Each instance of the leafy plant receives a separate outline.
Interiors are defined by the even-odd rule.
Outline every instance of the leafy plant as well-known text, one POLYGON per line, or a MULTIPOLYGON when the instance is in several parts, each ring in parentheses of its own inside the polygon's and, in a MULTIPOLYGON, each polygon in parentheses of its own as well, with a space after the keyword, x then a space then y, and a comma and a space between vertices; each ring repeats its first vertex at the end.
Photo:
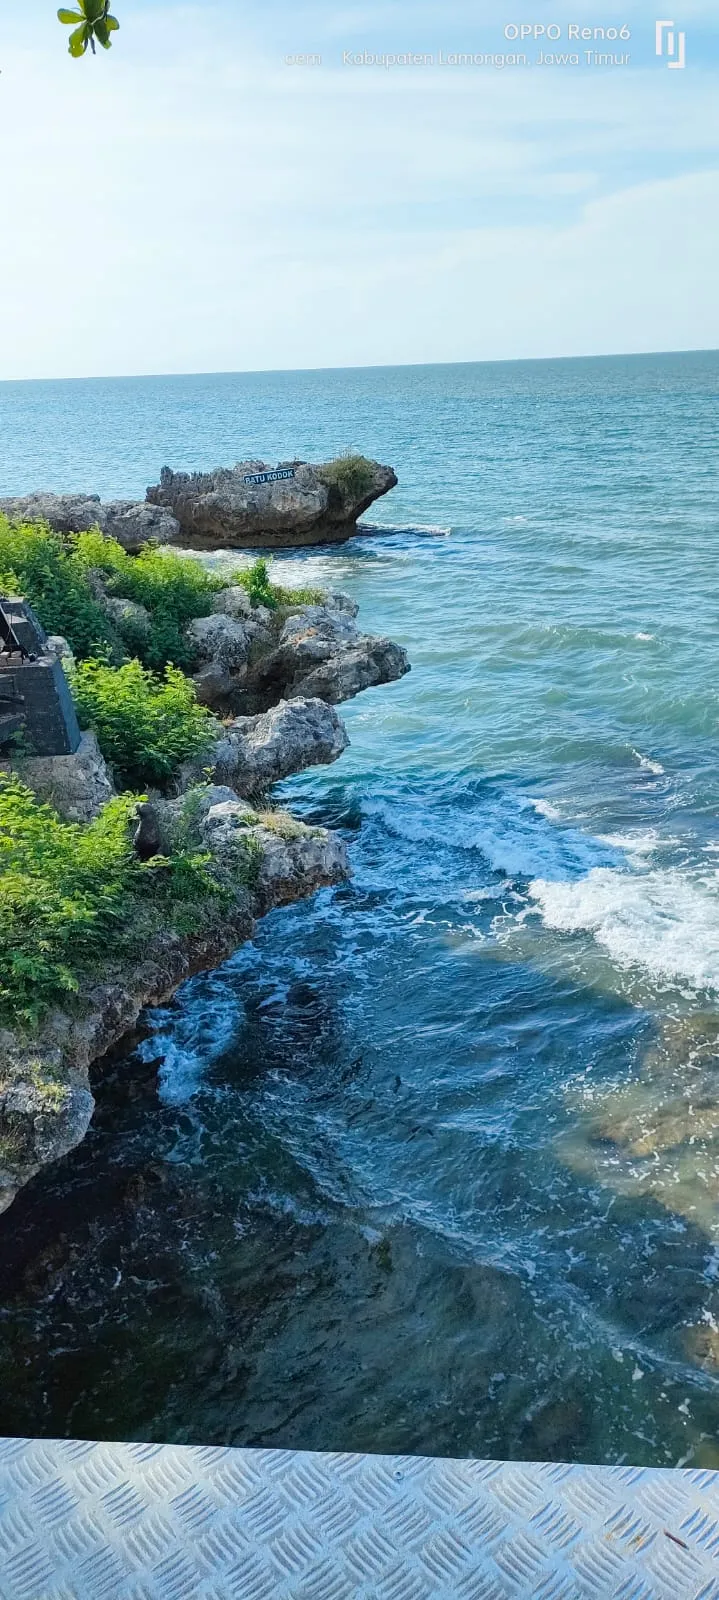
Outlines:
POLYGON ((96 819, 85 826, 62 821, 48 804, 42 804, 17 778, 0 777, 0 1019, 33 1024, 49 1006, 65 1003, 80 992, 85 979, 115 957, 129 954, 157 927, 175 926, 181 931, 196 925, 204 903, 227 900, 229 891, 210 874, 207 857, 187 849, 145 864, 137 860, 131 846, 132 824, 138 796, 126 795, 110 801, 96 819))
POLYGON ((245 587, 253 605, 261 605, 271 610, 279 606, 317 603, 325 598, 323 590, 314 588, 289 589, 272 583, 270 579, 270 563, 264 558, 258 558, 250 568, 241 570, 233 575, 229 582, 245 587))
POLYGON ((0 513, 0 582, 3 592, 21 594, 29 601, 47 632, 63 634, 78 657, 93 655, 120 658, 119 641, 94 595, 85 570, 75 562, 62 538, 42 523, 26 524, 12 523, 0 513))
POLYGON ((128 555, 117 541, 95 530, 77 535, 74 541, 74 558, 86 573, 96 569, 106 578, 108 593, 129 599, 146 607, 150 613, 150 630, 144 640, 131 628, 119 623, 118 628, 126 642, 147 666, 160 670, 170 663, 179 666, 190 666, 192 654, 185 637, 186 624, 193 618, 209 614, 215 594, 226 585, 224 580, 209 572, 196 560, 148 545, 135 556, 128 555))
POLYGON ((249 569, 242 570, 236 576, 236 581, 245 588, 253 606, 262 605, 273 610, 277 604, 269 575, 269 565, 266 559, 258 558, 249 569))
POLYGON ((98 659, 82 662, 71 672, 71 681, 81 725, 94 729, 102 751, 120 786, 165 786, 183 762, 201 753, 210 743, 214 723, 209 711, 198 703, 192 683, 176 668, 168 665, 162 678, 153 674, 136 659, 114 669, 98 659))
POLYGON ((111 49, 112 33, 119 29, 119 23, 109 10, 109 0, 77 0, 77 10, 61 9, 57 12, 60 23, 73 27, 69 42, 69 52, 73 58, 78 58, 87 53, 88 45, 94 55, 96 51, 96 39, 105 51, 111 49))

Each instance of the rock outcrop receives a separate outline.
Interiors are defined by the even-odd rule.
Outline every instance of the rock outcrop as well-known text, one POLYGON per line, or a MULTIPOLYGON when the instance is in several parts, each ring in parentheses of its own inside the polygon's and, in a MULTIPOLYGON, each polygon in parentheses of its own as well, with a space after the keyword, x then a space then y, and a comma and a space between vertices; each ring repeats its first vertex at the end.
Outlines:
POLYGON ((42 757, 18 756, 0 761, 0 772, 13 772, 39 799, 52 805, 57 812, 71 822, 86 823, 92 820, 115 793, 113 782, 93 732, 87 730, 82 736, 78 749, 72 754, 42 757))
POLYGON ((340 757, 350 742, 343 723, 332 707, 319 699, 296 698, 290 701, 282 700, 263 714, 234 719, 203 764, 211 766, 214 782, 230 786, 236 795, 249 798, 267 793, 277 783, 312 766, 331 764, 340 757))
POLYGON ((67 534, 87 531, 96 527, 119 542, 128 553, 136 553, 149 541, 170 544, 178 541, 179 529, 177 521, 167 509, 140 502, 123 501, 103 503, 98 495, 62 494, 39 492, 28 496, 0 499, 0 512, 12 519, 29 522, 44 521, 58 533, 67 534))
POLYGON ((202 549, 231 548, 285 548, 347 541, 356 531, 359 517, 399 482, 393 469, 359 455, 319 465, 296 460, 273 467, 255 459, 205 473, 182 473, 163 467, 159 483, 148 488, 145 502, 121 501, 103 503, 98 495, 37 492, 21 497, 0 499, 0 512, 19 521, 44 521, 62 535, 98 528, 118 541, 128 553, 137 553, 148 541, 202 549))
POLYGON ((362 458, 316 466, 306 462, 280 463, 275 469, 256 459, 206 473, 182 473, 163 468, 159 484, 147 488, 147 500, 151 505, 169 510, 179 523, 179 542, 194 548, 278 548, 347 541, 356 531, 358 518, 377 500, 398 483, 393 469, 362 458))
POLYGON ((325 603, 269 611, 260 606, 248 612, 229 598, 245 590, 228 589, 216 598, 223 608, 191 623, 187 632, 199 661, 194 680, 199 700, 222 713, 256 714, 279 701, 300 697, 317 698, 336 705, 368 688, 398 680, 410 670, 406 650, 391 640, 361 633, 354 620, 357 607, 343 595, 329 595, 325 603))
MULTIPOLYGON (((165 1003, 186 978, 218 965, 253 933, 255 919, 274 908, 310 895, 320 888, 340 883, 350 875, 346 849, 339 837, 323 829, 308 828, 283 813, 252 814, 228 788, 202 791, 194 814, 199 844, 210 853, 225 882, 231 883, 238 860, 243 866, 232 901, 193 934, 158 933, 136 966, 119 970, 108 969, 88 986, 72 1011, 55 1012, 44 1021, 41 1035, 32 1041, 8 1030, 0 1034, 0 1212, 8 1208, 19 1189, 47 1164, 64 1156, 82 1140, 90 1123, 94 1104, 87 1069, 131 1029, 145 1006, 165 1003), (246 865, 249 857, 253 868, 249 885, 246 865)), ((175 820, 183 807, 186 824, 188 795, 175 803, 175 820)))

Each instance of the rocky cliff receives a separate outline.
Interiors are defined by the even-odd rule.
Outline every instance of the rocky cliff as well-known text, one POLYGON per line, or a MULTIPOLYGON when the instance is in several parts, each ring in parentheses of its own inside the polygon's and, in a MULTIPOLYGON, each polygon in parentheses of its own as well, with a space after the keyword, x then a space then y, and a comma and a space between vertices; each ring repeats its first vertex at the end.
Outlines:
MULTIPOLYGON (((165 1002, 190 975, 222 963, 252 932, 257 916, 347 878, 350 870, 343 842, 327 830, 307 828, 285 813, 269 810, 269 794, 274 784, 311 766, 335 762, 350 742, 335 705, 367 687, 400 678, 410 670, 405 651, 392 641, 359 632, 355 605, 343 594, 329 593, 316 604, 285 604, 272 611, 251 603, 240 585, 219 591, 214 612, 191 623, 188 631, 195 653, 194 681, 200 694, 216 713, 213 742, 196 761, 179 770, 174 795, 152 795, 162 853, 170 855, 181 831, 184 844, 205 854, 226 892, 223 909, 208 907, 191 933, 156 931, 133 966, 99 960, 90 985, 65 1008, 45 1017, 35 1033, 7 1030, 0 1034, 0 1211, 6 1209, 21 1186, 45 1166, 66 1154, 85 1136, 94 1109, 88 1068, 134 1025, 143 1007, 165 1002)), ((1 763, 68 819, 85 824, 100 813, 115 789, 93 733, 86 733, 76 755, 40 758, 18 753, 1 763)), ((67 642, 58 637, 48 642, 59 660, 68 661, 67 642)), ((107 595, 99 573, 96 593, 109 609, 120 602, 107 595)))
MULTIPOLYGON (((228 787, 197 790, 194 820, 197 845, 206 851, 232 892, 229 906, 209 916, 193 934, 158 933, 134 968, 106 966, 71 1009, 55 1011, 45 1018, 38 1036, 32 1038, 7 1030, 0 1033, 0 1213, 11 1204, 19 1189, 46 1165, 63 1157, 85 1137, 94 1107, 88 1068, 134 1026, 144 1006, 162 1004, 193 974, 221 964, 239 944, 252 936, 255 920, 272 909, 310 895, 321 887, 339 883, 350 874, 343 841, 326 830, 307 828, 282 812, 254 813, 228 787), (236 863, 250 854, 254 865, 250 885, 236 863)), ((181 815, 168 804, 161 817, 168 836, 181 815)))

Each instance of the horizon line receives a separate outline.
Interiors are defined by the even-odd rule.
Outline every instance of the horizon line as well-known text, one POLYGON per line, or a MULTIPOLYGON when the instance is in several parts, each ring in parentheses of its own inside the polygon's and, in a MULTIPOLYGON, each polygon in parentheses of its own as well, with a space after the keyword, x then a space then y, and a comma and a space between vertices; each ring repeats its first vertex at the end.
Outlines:
POLYGON ((23 384, 129 382, 141 380, 179 380, 197 377, 214 378, 275 375, 279 376, 357 372, 379 372, 473 366, 537 365, 572 362, 634 360, 696 354, 719 355, 719 347, 691 346, 666 350, 621 351, 587 354, 469 359, 458 361, 371 363, 329 366, 284 368, 280 367, 255 368, 203 369, 180 372, 155 372, 91 374, 74 376, 12 377, 0 379, 0 386, 23 384))

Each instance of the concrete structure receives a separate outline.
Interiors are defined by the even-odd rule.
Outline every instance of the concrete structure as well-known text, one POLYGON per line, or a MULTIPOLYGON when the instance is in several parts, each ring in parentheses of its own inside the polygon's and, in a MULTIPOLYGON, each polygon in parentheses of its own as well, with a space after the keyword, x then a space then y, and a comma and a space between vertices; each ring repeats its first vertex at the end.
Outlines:
POLYGON ((0 1442, 0 1594, 3 1600, 511 1600, 719 1600, 719 1475, 708 1471, 670 1471, 359 1455, 7 1439, 0 1442))
POLYGON ((5 626, 10 632, 10 642, 0 655, 0 746, 4 746, 21 734, 28 754, 41 757, 70 755, 77 751, 81 736, 74 705, 66 677, 59 661, 46 653, 47 637, 28 602, 20 597, 0 597, 0 608, 5 626), (20 650, 13 649, 16 642, 20 650))

